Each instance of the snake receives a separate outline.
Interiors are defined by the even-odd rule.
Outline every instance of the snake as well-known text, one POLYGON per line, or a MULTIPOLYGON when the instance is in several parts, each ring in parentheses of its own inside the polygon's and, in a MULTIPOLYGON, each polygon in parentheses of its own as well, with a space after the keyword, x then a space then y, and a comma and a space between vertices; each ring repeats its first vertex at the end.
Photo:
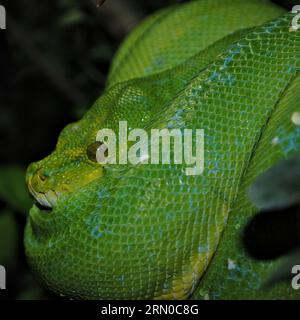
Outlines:
POLYGON ((60 134, 55 150, 47 157, 30 165, 25 176, 28 188, 35 201, 27 219, 24 239, 26 256, 30 267, 36 278, 43 286, 60 295, 72 299, 99 300, 180 300, 184 299, 297 298, 296 292, 283 283, 265 292, 260 289, 279 261, 256 261, 248 256, 239 236, 247 223, 259 210, 248 199, 247 190, 259 175, 283 159, 290 157, 300 151, 300 126, 294 120, 300 108, 300 32, 291 26, 295 15, 266 0, 195 0, 166 7, 145 19, 130 33, 118 50, 111 65, 106 86, 98 99, 80 120, 65 127, 60 134), (139 128, 150 134, 152 129, 204 130, 204 171, 198 175, 187 175, 184 163, 154 164, 141 161, 134 163, 99 163, 96 152, 104 142, 97 140, 97 133, 103 128, 118 132, 120 121, 127 121, 128 129, 139 128))

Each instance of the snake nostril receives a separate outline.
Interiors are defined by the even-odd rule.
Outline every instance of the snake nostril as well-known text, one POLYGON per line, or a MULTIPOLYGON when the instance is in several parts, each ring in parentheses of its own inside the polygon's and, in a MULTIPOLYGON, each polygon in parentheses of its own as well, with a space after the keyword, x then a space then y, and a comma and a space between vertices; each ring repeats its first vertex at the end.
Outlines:
POLYGON ((47 176, 41 169, 37 171, 37 176, 41 182, 45 182, 46 181, 48 176, 47 176))

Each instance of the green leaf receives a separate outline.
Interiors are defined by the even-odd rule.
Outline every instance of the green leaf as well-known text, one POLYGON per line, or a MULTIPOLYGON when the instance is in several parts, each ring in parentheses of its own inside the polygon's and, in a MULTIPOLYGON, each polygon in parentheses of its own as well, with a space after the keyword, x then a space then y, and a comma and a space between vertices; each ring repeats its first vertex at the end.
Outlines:
POLYGON ((26 214, 29 210, 32 205, 32 202, 25 184, 25 171, 19 167, 11 166, 5 167, 0 167, 0 199, 6 203, 9 208, 19 211, 26 214))
POLYGON ((85 17, 83 13, 79 10, 74 8, 66 13, 66 14, 59 19, 58 24, 61 26, 70 26, 78 24, 84 21, 85 19, 85 17))
POLYGON ((12 212, 8 211, 4 211, 0 213, 0 264, 8 268, 13 268, 16 264, 18 244, 18 232, 17 223, 14 216, 12 212))

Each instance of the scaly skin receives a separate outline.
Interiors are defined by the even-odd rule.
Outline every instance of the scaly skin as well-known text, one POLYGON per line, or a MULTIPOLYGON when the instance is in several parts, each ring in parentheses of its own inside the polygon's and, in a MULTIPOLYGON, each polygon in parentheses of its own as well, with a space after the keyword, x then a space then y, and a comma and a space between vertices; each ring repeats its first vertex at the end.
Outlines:
MULTIPOLYGON (((190 297, 201 298, 204 290, 215 290, 216 265, 223 266, 222 245, 231 241, 241 231, 242 225, 232 233, 231 211, 243 222, 251 205, 245 200, 247 188, 257 175, 281 159, 300 150, 300 131, 290 122, 291 114, 299 108, 300 33, 289 31, 293 14, 282 14, 281 10, 267 2, 238 0, 218 1, 199 0, 163 11, 148 20, 130 36, 118 53, 110 73, 108 87, 95 104, 79 122, 67 126, 60 135, 56 150, 47 158, 30 166, 27 175, 27 183, 31 192, 39 203, 32 208, 25 231, 25 247, 29 263, 39 279, 45 286, 58 293, 73 298, 92 299, 181 299, 190 297), (151 128, 205 129, 205 170, 202 176, 189 176, 185 175, 185 165, 101 165, 89 159, 87 152, 95 141, 97 132, 103 128, 110 128, 118 132, 118 122, 127 120, 129 128, 143 128, 149 132, 151 128), (279 127, 285 139, 275 145, 270 142, 278 135, 279 127), (293 147, 284 147, 287 140, 293 140, 293 147)), ((262 272, 254 275, 260 284, 266 275, 262 272)), ((282 297, 275 289, 273 297, 282 297)), ((214 294, 215 299, 222 296, 221 292, 214 294)), ((238 289, 238 280, 233 290, 238 289)))

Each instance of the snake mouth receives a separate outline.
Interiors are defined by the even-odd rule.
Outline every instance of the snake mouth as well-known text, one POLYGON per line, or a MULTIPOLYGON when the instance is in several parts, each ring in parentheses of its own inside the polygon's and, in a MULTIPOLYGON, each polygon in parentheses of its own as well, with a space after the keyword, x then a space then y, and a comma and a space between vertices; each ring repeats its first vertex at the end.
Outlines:
POLYGON ((53 190, 50 190, 44 193, 38 192, 35 190, 34 189, 30 183, 28 183, 28 188, 35 201, 38 208, 44 211, 52 211, 52 210, 55 206, 56 205, 59 198, 59 193, 53 190))

